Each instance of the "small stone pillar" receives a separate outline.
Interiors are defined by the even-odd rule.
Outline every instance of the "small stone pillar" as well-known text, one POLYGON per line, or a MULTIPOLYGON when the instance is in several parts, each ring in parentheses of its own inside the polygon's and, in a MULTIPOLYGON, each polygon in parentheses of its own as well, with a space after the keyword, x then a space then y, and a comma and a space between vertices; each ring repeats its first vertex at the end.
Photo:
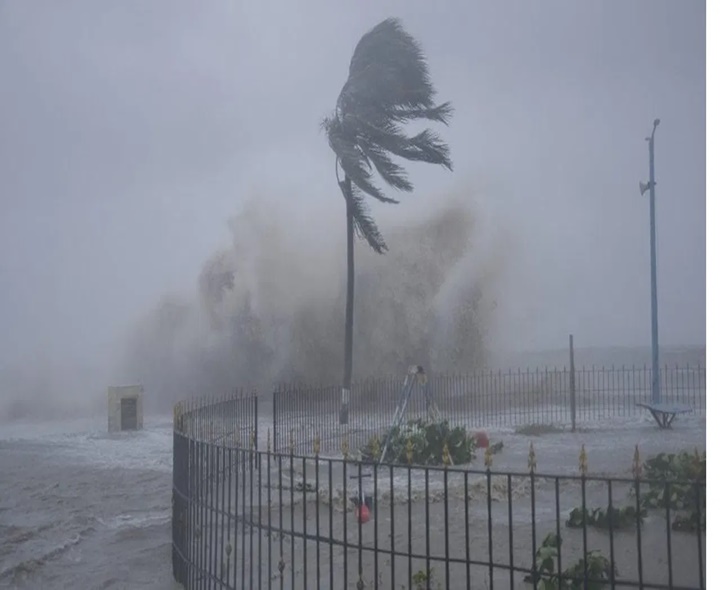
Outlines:
POLYGON ((143 387, 140 385, 131 385, 127 386, 112 386, 108 387, 108 432, 116 432, 128 430, 141 430, 143 427, 143 405, 142 401, 143 387))

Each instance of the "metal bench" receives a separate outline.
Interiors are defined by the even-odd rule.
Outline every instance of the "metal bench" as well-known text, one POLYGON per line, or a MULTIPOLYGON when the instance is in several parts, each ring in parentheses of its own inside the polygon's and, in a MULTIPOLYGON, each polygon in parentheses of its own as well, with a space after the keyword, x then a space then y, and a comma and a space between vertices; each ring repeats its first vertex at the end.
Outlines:
POLYGON ((692 412, 692 407, 688 405, 684 405, 665 403, 636 403, 636 405, 649 410, 661 429, 669 429, 677 414, 689 413, 692 412))

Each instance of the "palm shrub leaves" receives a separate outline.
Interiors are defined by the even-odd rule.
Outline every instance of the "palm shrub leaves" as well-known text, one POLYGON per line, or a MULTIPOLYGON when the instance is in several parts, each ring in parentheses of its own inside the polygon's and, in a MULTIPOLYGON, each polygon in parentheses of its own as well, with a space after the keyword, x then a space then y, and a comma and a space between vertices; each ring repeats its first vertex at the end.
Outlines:
POLYGON ((411 192, 413 188, 406 171, 393 157, 439 165, 452 170, 449 148, 435 132, 427 129, 413 135, 406 133, 403 127, 407 123, 424 120, 447 124, 452 112, 450 103, 435 104, 435 92, 424 55, 415 39, 406 32, 398 19, 390 18, 378 24, 359 40, 351 60, 348 78, 339 95, 334 114, 322 122, 330 145, 336 156, 336 174, 346 206, 347 246, 347 283, 343 396, 340 422, 345 425, 348 420, 348 406, 352 374, 352 347, 354 296, 354 235, 360 237, 379 255, 389 250, 363 199, 368 195, 384 203, 399 203, 396 199, 388 196, 379 188, 375 174, 392 188, 404 192, 411 192))

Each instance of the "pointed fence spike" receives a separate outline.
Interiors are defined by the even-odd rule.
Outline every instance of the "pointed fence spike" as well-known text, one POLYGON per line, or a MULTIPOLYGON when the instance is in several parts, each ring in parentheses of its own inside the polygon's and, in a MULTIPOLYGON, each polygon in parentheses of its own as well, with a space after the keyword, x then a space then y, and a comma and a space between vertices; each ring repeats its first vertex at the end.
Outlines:
POLYGON ((636 444, 633 459, 632 471, 633 475, 636 479, 640 479, 642 472, 642 467, 640 458, 639 445, 636 444))
POLYGON ((485 466, 489 469, 492 465, 493 459, 493 453, 492 449, 490 445, 487 446, 484 455, 484 462, 485 466))
POLYGON ((321 448, 321 440, 320 435, 316 433, 316 436, 314 437, 313 444, 313 453, 316 457, 319 456, 321 448))
POLYGON ((528 457, 528 468, 531 473, 535 471, 537 464, 536 460, 536 456, 533 442, 531 442, 528 457))
POLYGON ((407 439, 406 447, 405 452, 406 450, 406 455, 407 461, 409 465, 412 464, 414 449, 413 440, 410 438, 407 439))
POLYGON ((588 469, 588 459, 586 450, 584 444, 582 444, 579 459, 579 468, 581 475, 586 476, 588 469))
POLYGON ((443 448, 442 457, 443 464, 446 468, 447 467, 451 464, 451 459, 449 447, 447 441, 444 444, 443 448))

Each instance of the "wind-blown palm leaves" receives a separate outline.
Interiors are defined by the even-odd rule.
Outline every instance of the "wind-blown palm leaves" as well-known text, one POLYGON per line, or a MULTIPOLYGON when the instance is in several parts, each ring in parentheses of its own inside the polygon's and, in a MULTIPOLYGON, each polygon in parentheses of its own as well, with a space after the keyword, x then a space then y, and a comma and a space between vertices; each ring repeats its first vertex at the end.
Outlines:
POLYGON ((452 111, 450 103, 434 104, 435 91, 431 82, 424 56, 418 44, 402 27, 398 19, 391 18, 380 23, 360 39, 351 60, 348 78, 338 98, 334 115, 322 122, 330 144, 336 155, 336 175, 340 166, 344 172, 344 179, 338 181, 346 202, 347 246, 347 290, 345 336, 345 364, 343 382, 343 397, 340 422, 345 425, 348 420, 348 404, 352 371, 352 341, 354 302, 354 233, 365 239, 376 252, 381 254, 387 250, 387 246, 364 201, 364 193, 386 204, 399 202, 380 191, 373 178, 374 171, 390 186, 401 191, 410 192, 413 188, 405 169, 392 160, 393 155, 408 160, 439 164, 452 170, 448 146, 433 131, 425 130, 415 135, 407 135, 401 126, 412 121, 426 120, 447 123, 452 111))
POLYGON ((369 195, 382 202, 397 203, 395 199, 386 196, 374 182, 373 170, 390 186, 401 191, 409 192, 414 189, 404 168, 392 160, 391 154, 408 160, 439 164, 448 169, 452 169, 448 146, 433 131, 425 130, 415 135, 405 135, 402 124, 423 119, 447 124, 452 111, 451 103, 435 104, 435 91, 431 82, 425 58, 418 44, 402 27, 398 19, 390 18, 380 23, 359 40, 351 61, 348 78, 338 98, 335 114, 323 122, 330 144, 345 175, 345 183, 340 184, 352 213, 356 231, 378 254, 386 251, 387 247, 376 225, 367 212, 362 193, 369 195))

